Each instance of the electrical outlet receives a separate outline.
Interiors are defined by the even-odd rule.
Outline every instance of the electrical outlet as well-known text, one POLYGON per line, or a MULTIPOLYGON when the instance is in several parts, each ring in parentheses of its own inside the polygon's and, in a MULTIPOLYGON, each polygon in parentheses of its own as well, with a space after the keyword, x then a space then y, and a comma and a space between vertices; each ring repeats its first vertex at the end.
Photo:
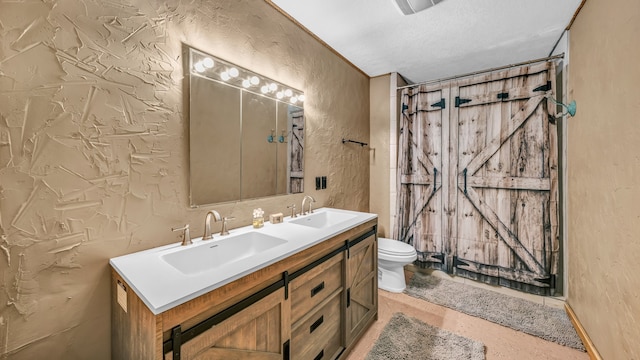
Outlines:
POLYGON ((321 187, 322 189, 326 189, 327 187, 327 178, 326 176, 322 176, 321 179, 321 187))
POLYGON ((321 188, 321 177, 317 177, 315 178, 316 190, 320 190, 321 188))

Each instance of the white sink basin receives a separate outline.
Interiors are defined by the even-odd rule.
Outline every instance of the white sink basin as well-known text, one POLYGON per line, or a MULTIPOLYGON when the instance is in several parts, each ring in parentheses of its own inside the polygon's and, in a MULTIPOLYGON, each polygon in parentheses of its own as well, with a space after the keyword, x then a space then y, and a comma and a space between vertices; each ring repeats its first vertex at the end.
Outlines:
POLYGON ((204 241, 200 244, 182 248, 177 251, 160 256, 164 261, 179 271, 188 275, 195 274, 225 266, 229 264, 252 256, 275 247, 285 244, 288 241, 258 232, 250 232, 218 240, 210 240, 204 241))
POLYGON ((316 228, 321 229, 330 227, 341 223, 347 221, 356 217, 356 215, 350 214, 334 211, 322 211, 324 212, 319 212, 308 215, 304 215, 301 218, 289 221, 290 223, 316 228))

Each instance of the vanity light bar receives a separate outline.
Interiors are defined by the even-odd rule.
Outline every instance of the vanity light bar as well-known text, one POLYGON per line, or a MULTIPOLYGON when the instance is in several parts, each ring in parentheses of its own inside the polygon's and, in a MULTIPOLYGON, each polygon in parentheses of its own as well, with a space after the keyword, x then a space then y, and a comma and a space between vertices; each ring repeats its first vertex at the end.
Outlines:
POLYGON ((193 74, 216 81, 220 81, 239 88, 274 99, 284 102, 300 105, 305 99, 304 93, 300 91, 261 75, 216 57, 194 49, 190 47, 190 70, 193 74))

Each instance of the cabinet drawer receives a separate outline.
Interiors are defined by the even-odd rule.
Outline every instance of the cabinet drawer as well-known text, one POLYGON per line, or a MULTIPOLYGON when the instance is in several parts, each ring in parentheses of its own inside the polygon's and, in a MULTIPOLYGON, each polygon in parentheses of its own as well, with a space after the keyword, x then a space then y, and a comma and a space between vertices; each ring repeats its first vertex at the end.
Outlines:
POLYGON ((321 307, 293 330, 291 336, 291 358, 294 359, 308 360, 333 359, 338 350, 341 348, 341 328, 340 324, 341 312, 341 304, 342 292, 337 292, 334 297, 321 307))
POLYGON ((323 301, 336 290, 341 287, 343 275, 343 264, 344 254, 340 253, 291 281, 290 285, 291 291, 291 322, 293 324, 317 305, 323 301))

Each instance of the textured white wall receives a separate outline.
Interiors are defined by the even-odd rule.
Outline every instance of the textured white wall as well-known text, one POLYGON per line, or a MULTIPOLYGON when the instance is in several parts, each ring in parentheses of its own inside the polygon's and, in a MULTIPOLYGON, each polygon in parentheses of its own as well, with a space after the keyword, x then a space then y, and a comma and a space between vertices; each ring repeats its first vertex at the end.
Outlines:
POLYGON ((188 208, 188 123, 183 114, 187 93, 183 86, 182 41, 306 92, 306 190, 322 205, 367 211, 369 198, 369 153, 340 143, 343 136, 367 141, 369 134, 369 79, 325 48, 263 1, 249 0, 184 1, 120 0, 0 1, 0 220, 2 284, 0 295, 0 355, 15 359, 109 359, 110 350, 109 258, 178 241, 170 227, 191 223, 193 237, 201 234, 205 212, 212 207, 237 219, 231 227, 249 224, 252 208, 260 206, 267 213, 284 212, 286 204, 299 203, 303 194, 192 209, 188 208), (328 175, 328 190, 315 192, 313 177, 328 175))
POLYGON ((568 198, 569 292, 568 301, 604 359, 640 359, 640 267, 640 189, 640 129, 638 91, 640 76, 638 39, 640 35, 640 3, 636 0, 591 0, 586 2, 570 30, 569 99, 575 99, 578 105, 577 116, 568 119, 568 198))

